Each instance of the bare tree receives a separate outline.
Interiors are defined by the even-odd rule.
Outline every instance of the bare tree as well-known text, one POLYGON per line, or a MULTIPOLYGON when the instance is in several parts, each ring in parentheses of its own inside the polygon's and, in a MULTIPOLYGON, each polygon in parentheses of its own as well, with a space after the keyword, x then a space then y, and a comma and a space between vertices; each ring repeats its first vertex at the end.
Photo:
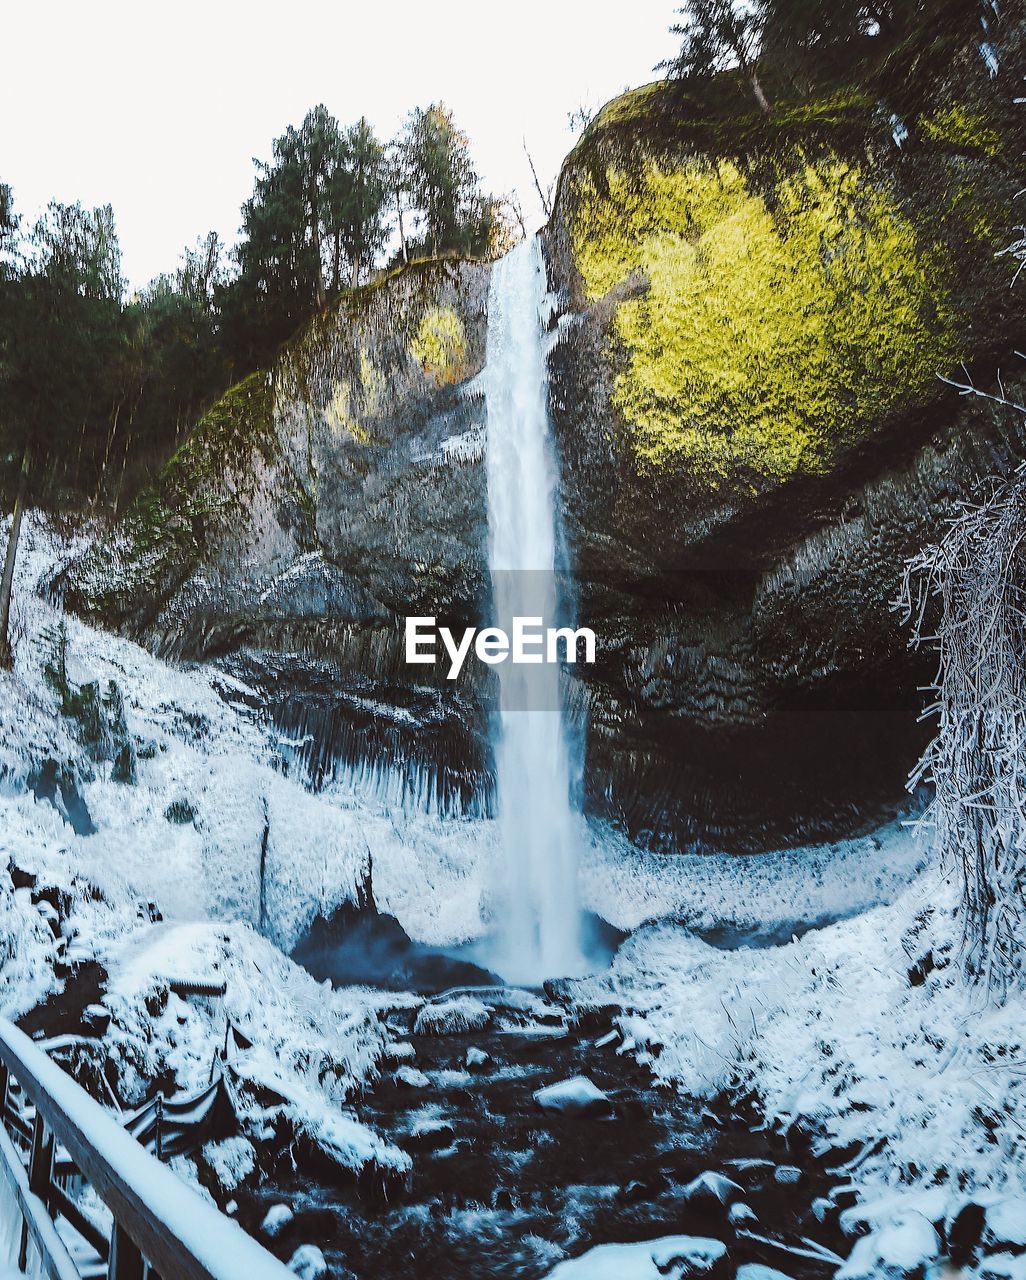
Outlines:
MULTIPOLYGON (((933 643, 940 659, 934 690, 937 732, 911 779, 931 783, 935 794, 924 820, 933 828, 939 855, 962 875, 963 957, 969 979, 1000 1001, 1026 974, 1026 691, 1026 473, 1022 467, 1008 479, 996 481, 983 499, 964 505, 939 542, 909 562, 905 575, 902 602, 917 644, 933 643), (929 635, 925 618, 938 606, 937 632, 929 635)), ((995 398, 1012 410, 1025 411, 1007 401, 1003 392, 995 398)), ((963 387, 964 394, 980 394, 971 384, 963 387)))
POLYGON ((525 137, 523 141, 523 146, 530 168, 534 184, 540 200, 546 219, 551 218, 552 204, 551 198, 552 192, 550 187, 548 193, 543 189, 539 179, 536 167, 525 137))

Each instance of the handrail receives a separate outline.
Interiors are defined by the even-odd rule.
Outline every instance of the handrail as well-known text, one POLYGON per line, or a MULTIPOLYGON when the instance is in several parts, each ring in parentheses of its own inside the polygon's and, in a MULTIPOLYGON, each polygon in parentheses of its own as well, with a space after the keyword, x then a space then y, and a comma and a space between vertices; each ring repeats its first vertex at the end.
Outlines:
MULTIPOLYGON (((109 1275, 143 1275, 143 1258, 163 1280, 294 1280, 291 1271, 141 1146, 118 1122, 12 1023, 0 1017, 0 1062, 36 1107, 37 1121, 33 1142, 33 1164, 38 1144, 47 1167, 46 1183, 52 1166, 54 1139, 64 1146, 76 1167, 110 1209, 115 1223, 109 1275)), ((25 1214, 22 1196, 29 1195, 36 1206, 41 1198, 30 1167, 19 1201, 25 1214)), ((62 1263, 50 1268, 44 1259, 46 1270, 56 1280, 66 1280, 62 1263)), ((37 1222, 30 1229, 45 1253, 37 1222)))

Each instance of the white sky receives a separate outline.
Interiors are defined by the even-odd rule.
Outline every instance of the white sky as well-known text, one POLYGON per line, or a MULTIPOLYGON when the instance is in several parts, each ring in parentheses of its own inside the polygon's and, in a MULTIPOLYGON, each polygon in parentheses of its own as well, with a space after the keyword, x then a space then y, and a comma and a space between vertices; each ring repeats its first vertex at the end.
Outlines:
POLYGON ((241 205, 253 189, 253 157, 269 158, 271 140, 320 101, 345 125, 365 113, 383 139, 391 136, 408 109, 443 99, 471 138, 473 155, 489 191, 518 190, 526 212, 540 213, 522 146, 525 135, 544 183, 551 181, 573 140, 566 117, 579 106, 596 107, 623 89, 657 78, 652 67, 675 50, 669 31, 679 0, 524 0, 514 6, 480 0, 191 0, 27 0, 4 7, 0 85, 0 179, 13 185, 17 211, 33 218, 49 199, 113 204, 129 282, 135 287, 176 265, 183 247, 212 227, 233 242, 241 205))

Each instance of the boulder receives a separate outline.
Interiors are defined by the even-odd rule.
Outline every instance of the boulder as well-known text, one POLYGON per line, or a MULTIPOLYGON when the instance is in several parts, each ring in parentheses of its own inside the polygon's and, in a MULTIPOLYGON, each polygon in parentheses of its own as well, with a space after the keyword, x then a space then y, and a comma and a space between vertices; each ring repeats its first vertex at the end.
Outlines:
POLYGON ((598 1117, 610 1115, 613 1109, 610 1099, 587 1076, 579 1075, 542 1088, 534 1092, 533 1097, 535 1102, 543 1111, 578 1117, 598 1117))

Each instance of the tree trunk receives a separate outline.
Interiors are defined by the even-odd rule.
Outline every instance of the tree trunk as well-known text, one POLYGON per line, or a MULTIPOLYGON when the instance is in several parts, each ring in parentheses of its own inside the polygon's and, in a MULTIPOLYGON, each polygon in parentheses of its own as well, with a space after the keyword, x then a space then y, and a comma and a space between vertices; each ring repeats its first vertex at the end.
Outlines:
POLYGON ((408 264, 409 260, 407 242, 404 229, 402 203, 400 197, 397 195, 398 228, 400 237, 403 262, 408 264))
POLYGON ((749 70, 748 77, 754 95, 759 106, 763 113, 767 116, 771 114, 771 106, 762 88, 756 71, 753 68, 749 70))
POLYGON ((30 449, 26 446, 23 456, 11 527, 7 543, 2 579, 0 583, 0 666, 9 670, 13 667, 14 655, 10 637, 10 619, 15 563, 27 492, 30 466, 30 449))
POLYGON ((316 303, 319 309, 325 309, 327 300, 322 257, 322 244, 319 211, 319 205, 315 194, 311 193, 310 202, 312 247, 314 252, 316 275, 315 287, 316 303))
POLYGON ((359 282, 360 262, 360 253, 358 249, 354 249, 350 261, 350 287, 356 288, 359 282))

